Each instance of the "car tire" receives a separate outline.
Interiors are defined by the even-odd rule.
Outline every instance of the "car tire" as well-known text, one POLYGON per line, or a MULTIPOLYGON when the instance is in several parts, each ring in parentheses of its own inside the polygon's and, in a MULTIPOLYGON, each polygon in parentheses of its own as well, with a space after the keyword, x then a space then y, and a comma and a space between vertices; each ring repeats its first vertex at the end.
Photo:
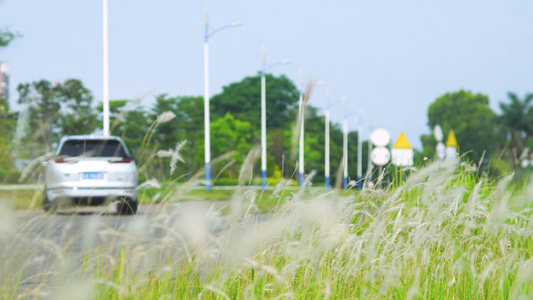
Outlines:
POLYGON ((43 199, 43 209, 45 213, 50 214, 54 214, 57 212, 58 208, 58 207, 57 203, 51 202, 48 199, 45 192, 43 199))
POLYGON ((130 198, 122 198, 117 205, 117 214, 122 215, 132 215, 136 214, 138 205, 138 201, 130 198))

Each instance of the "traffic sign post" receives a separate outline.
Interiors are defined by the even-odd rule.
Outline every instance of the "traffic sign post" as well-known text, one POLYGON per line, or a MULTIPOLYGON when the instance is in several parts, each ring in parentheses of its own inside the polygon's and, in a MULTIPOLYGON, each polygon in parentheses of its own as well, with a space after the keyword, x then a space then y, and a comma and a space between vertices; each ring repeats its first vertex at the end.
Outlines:
POLYGON ((373 131, 371 135, 371 141, 374 145, 380 147, 378 146, 384 147, 388 145, 391 137, 389 132, 385 129, 381 128, 378 128, 373 131))
POLYGON ((412 147, 404 134, 405 133, 401 133, 395 144, 393 146, 391 151, 392 155, 392 163, 396 166, 413 166, 413 160, 414 152, 412 147))
POLYGON ((448 135, 448 137, 446 143, 446 160, 456 160, 457 158, 457 148, 458 146, 456 138, 453 130, 452 129, 448 135))
POLYGON ((390 134, 387 130, 382 128, 378 128, 372 132, 371 137, 371 141, 376 147, 372 150, 371 155, 372 162, 379 167, 379 177, 382 172, 382 166, 388 163, 390 159, 390 152, 385 146, 389 145, 390 139, 390 134))
POLYGON ((438 125, 437 124, 434 128, 434 136, 437 141, 437 142, 436 150, 437 156, 440 160, 444 160, 446 156, 446 152, 444 144, 442 143, 443 137, 443 133, 441 127, 438 125))
POLYGON ((438 142, 436 148, 437 156, 440 160, 444 160, 446 156, 446 149, 445 145, 441 142, 438 142))

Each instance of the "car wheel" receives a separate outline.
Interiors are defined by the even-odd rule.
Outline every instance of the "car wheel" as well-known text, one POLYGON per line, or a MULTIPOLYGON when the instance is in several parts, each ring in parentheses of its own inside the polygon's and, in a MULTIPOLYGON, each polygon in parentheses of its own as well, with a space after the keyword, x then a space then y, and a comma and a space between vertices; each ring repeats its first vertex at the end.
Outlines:
POLYGON ((57 212, 58 208, 58 207, 57 203, 51 202, 48 199, 45 192, 45 194, 43 198, 43 208, 45 212, 46 213, 50 214, 54 214, 57 212))
POLYGON ((138 201, 134 200, 130 198, 122 198, 117 205, 117 213, 120 215, 131 215, 136 214, 138 205, 138 201))

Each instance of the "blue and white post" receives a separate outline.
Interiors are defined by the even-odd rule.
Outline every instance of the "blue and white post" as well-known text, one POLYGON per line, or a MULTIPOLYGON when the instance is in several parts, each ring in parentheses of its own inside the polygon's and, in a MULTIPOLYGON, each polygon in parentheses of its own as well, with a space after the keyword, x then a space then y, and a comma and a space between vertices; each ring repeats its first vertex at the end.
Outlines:
POLYGON ((303 76, 300 68, 300 86, 299 109, 300 133, 299 140, 299 187, 302 187, 304 178, 304 120, 305 116, 303 104, 303 76))
POLYGON ((208 20, 208 16, 206 11, 205 14, 205 23, 204 46, 204 143, 205 141, 204 148, 205 170, 206 190, 209 192, 211 183, 210 180, 210 116, 209 93, 209 70, 208 47, 209 31, 208 20))
POLYGON ((348 132, 348 123, 347 118, 345 113, 345 117, 343 121, 343 188, 347 190, 348 180, 348 144, 347 140, 348 132))
MULTIPOLYGON (((367 182, 370 183, 372 182, 372 176, 373 170, 372 157, 371 152, 372 154, 372 143, 369 138, 368 145, 368 157, 367 178, 367 182)), ((369 133, 372 133, 373 129, 373 121, 374 117, 370 117, 370 124, 369 133)))
POLYGON ((266 186, 267 164, 267 150, 266 131, 267 133, 266 124, 266 72, 273 67, 278 65, 291 63, 291 59, 286 59, 279 62, 273 65, 267 66, 266 61, 266 57, 264 48, 263 44, 262 51, 262 57, 261 80, 261 162, 262 184, 263 190, 266 186))
POLYGON ((362 109, 358 110, 358 123, 359 121, 358 128, 358 144, 357 169, 357 186, 360 191, 362 188, 362 110, 360 110, 362 109))
POLYGON ((340 99, 345 102, 345 110, 343 124, 343 188, 347 190, 348 182, 348 133, 348 129, 347 112, 346 97, 344 97, 340 99))
POLYGON ((330 183, 330 111, 329 96, 329 92, 326 97, 326 101, 325 122, 325 189, 329 191, 330 183))
POLYGON ((262 60, 261 83, 261 163, 262 183, 262 187, 265 188, 266 186, 266 177, 267 163, 266 140, 266 80, 265 75, 266 71, 264 46, 263 45, 262 54, 262 60))
POLYGON ((103 135, 107 137, 110 133, 109 130, 110 126, 109 115, 109 88, 108 53, 108 0, 103 0, 103 135))
POLYGON ((331 107, 340 101, 344 100, 347 97, 343 96, 332 104, 329 101, 329 90, 326 91, 326 99, 325 122, 325 187, 328 191, 330 187, 330 111, 331 107))
POLYGON ((204 19, 205 26, 204 37, 204 138, 205 144, 204 146, 205 170, 206 190, 209 191, 211 184, 210 176, 211 171, 210 160, 211 155, 210 150, 210 117, 209 94, 209 68, 208 47, 208 43, 209 37, 219 31, 227 28, 241 26, 243 22, 234 22, 215 29, 210 28, 208 23, 207 4, 205 8, 204 19))

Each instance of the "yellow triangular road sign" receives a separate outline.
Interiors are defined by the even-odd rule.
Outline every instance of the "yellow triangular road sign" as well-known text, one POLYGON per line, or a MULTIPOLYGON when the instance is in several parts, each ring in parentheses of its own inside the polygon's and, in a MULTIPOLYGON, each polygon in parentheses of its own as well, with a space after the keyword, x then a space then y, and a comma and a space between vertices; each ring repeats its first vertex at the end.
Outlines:
POLYGON ((411 146, 403 132, 402 132, 396 142, 393 146, 392 148, 394 148, 399 149, 397 148, 404 149, 412 149, 412 146, 411 146))
POLYGON ((451 130, 449 134, 446 142, 446 146, 449 147, 457 147, 457 141, 453 130, 451 130))

